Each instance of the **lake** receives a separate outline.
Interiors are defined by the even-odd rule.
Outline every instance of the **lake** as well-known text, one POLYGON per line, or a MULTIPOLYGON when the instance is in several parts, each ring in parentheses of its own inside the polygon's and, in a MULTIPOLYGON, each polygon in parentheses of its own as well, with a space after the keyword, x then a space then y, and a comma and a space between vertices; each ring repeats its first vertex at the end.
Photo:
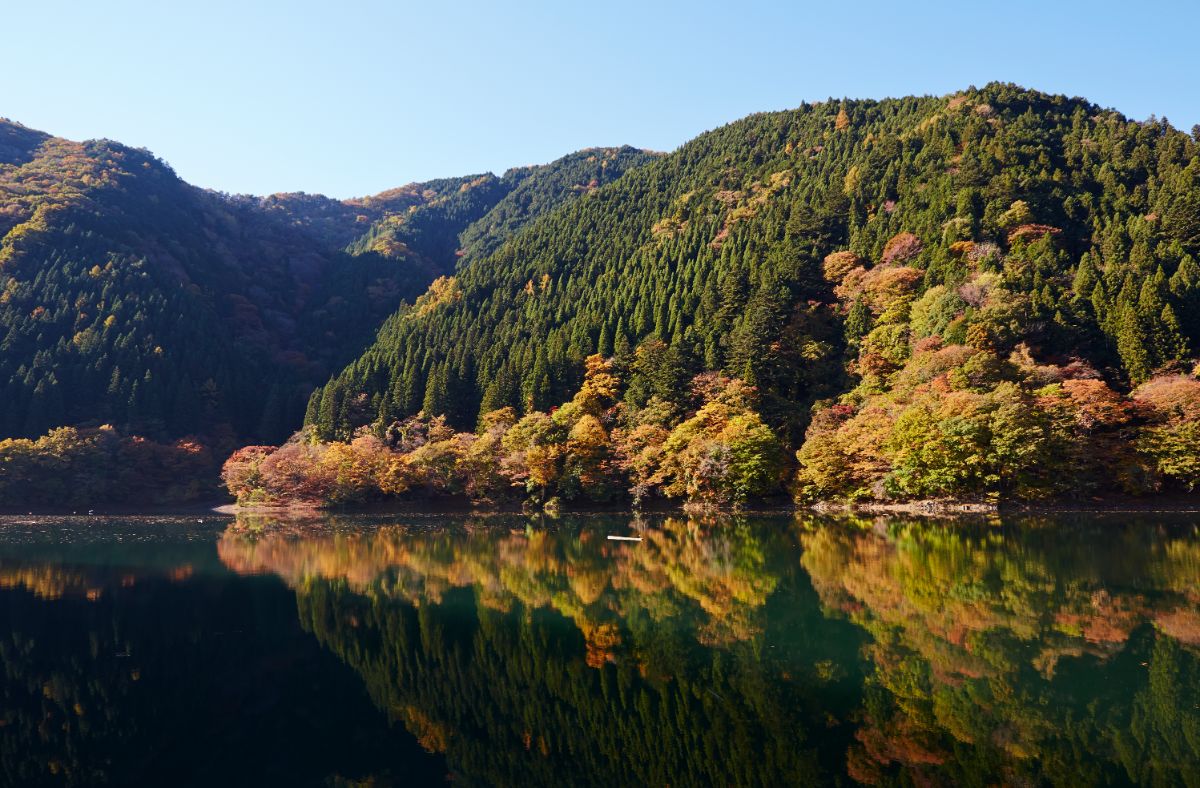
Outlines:
POLYGON ((1200 515, 1143 513, 950 520, 792 516, 369 517, 0 518, 0 761, 5 785, 602 785, 1200 785, 1200 515))

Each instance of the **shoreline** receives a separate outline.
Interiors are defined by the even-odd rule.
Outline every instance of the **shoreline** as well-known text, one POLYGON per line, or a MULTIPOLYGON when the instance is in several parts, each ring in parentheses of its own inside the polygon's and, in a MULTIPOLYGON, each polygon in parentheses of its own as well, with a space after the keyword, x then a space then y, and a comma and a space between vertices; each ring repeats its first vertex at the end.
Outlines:
POLYGON ((38 517, 102 517, 106 518, 128 516, 207 516, 235 514, 230 505, 208 501, 188 504, 153 506, 107 505, 101 504, 90 507, 0 506, 0 518, 33 516, 38 517))
POLYGON ((626 505, 615 506, 563 507, 553 512, 523 508, 520 504, 477 506, 458 499, 379 503, 365 506, 327 507, 301 502, 268 505, 207 502, 181 506, 73 508, 35 507, 0 507, 0 517, 55 517, 216 516, 221 517, 260 516, 316 518, 330 516, 445 515, 483 516, 494 515, 519 515, 536 516, 625 514, 709 516, 724 515, 776 515, 806 513, 822 515, 898 515, 972 518, 986 516, 1090 513, 1171 514, 1200 513, 1200 494, 1141 498, 1117 497, 1087 500, 1019 501, 976 501, 928 500, 886 502, 880 501, 822 501, 810 504, 760 502, 740 507, 691 508, 683 504, 657 504, 635 509, 626 505))
POLYGON ((1176 494, 1144 497, 1115 496, 1085 500, 1059 499, 1040 501, 1001 500, 995 501, 926 499, 909 501, 820 501, 809 504, 796 503, 785 499, 763 500, 741 507, 691 507, 686 504, 660 502, 637 508, 626 505, 563 507, 552 512, 538 509, 526 509, 519 504, 478 506, 462 499, 449 499, 405 502, 379 503, 364 506, 328 507, 305 503, 243 506, 235 503, 216 507, 213 511, 223 514, 297 515, 444 514, 524 514, 529 515, 632 514, 736 515, 810 513, 822 514, 993 515, 997 514, 1162 512, 1175 513, 1200 512, 1200 492, 1189 495, 1176 494))

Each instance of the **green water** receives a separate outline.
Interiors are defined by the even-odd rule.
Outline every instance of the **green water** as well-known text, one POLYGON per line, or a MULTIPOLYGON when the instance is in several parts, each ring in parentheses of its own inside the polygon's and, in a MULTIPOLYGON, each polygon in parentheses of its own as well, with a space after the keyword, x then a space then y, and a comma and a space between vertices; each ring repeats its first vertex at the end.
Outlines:
POLYGON ((966 521, 792 517, 647 518, 395 517, 284 521, 250 518, 11 518, 0 520, 0 772, 6 785, 762 785, 1200 785, 1200 515, 1143 514, 966 521), (608 535, 640 535, 641 542, 609 541, 608 535))

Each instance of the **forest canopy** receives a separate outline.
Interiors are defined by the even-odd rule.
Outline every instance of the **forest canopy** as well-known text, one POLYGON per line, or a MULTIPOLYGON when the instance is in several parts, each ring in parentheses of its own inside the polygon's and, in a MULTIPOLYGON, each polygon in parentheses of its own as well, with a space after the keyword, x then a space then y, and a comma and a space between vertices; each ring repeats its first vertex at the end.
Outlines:
MULTIPOLYGON (((669 155, 535 221, 476 264, 459 271, 452 284, 389 320, 370 349, 311 398, 306 421, 317 441, 343 441, 423 413, 469 431, 508 407, 521 423, 582 391, 593 354, 611 361, 625 383, 620 414, 609 416, 662 449, 666 462, 691 451, 648 430, 679 431, 704 408, 692 395, 693 381, 717 375, 754 393, 747 406, 764 431, 755 460, 801 499, 1018 498, 1193 490, 1200 444, 1189 417, 1200 390, 1195 374, 1200 333, 1200 145, 1162 121, 1136 122, 1083 101, 994 84, 940 98, 821 102, 787 112, 755 115, 701 136, 669 155)), ((629 495, 714 499, 694 482, 668 482, 661 467, 642 480, 634 473, 641 445, 619 448, 609 477, 629 495)))
POLYGON ((242 441, 282 440, 299 425, 310 392, 362 351, 382 322, 404 302, 414 302, 436 277, 444 277, 533 218, 653 158, 633 148, 591 149, 540 166, 412 184, 370 197, 340 201, 318 195, 284 194, 260 197, 214 193, 188 185, 154 155, 105 140, 73 143, 0 119, 0 403, 0 435, 33 438, 54 427, 105 423, 161 441, 199 434, 214 445, 230 434, 242 441))
POLYGON ((1200 437, 1195 426, 1200 311, 1200 142, 1157 118, 1137 122, 1086 101, 995 83, 940 97, 825 101, 748 117, 704 134, 665 156, 627 148, 590 148, 543 166, 415 184, 344 202, 304 193, 240 198, 194 190, 150 154, 106 141, 73 143, 4 123, 0 155, 0 433, 32 439, 62 425, 109 425, 162 442, 196 434, 206 445, 275 444, 304 426, 278 450, 246 449, 231 467, 262 458, 263 484, 236 482, 232 491, 244 500, 298 498, 333 503, 437 492, 488 501, 516 495, 534 502, 678 500, 720 506, 790 494, 801 500, 951 498, 995 499, 1189 492, 1200 482, 1200 437), (402 465, 383 481, 360 466, 402 465))

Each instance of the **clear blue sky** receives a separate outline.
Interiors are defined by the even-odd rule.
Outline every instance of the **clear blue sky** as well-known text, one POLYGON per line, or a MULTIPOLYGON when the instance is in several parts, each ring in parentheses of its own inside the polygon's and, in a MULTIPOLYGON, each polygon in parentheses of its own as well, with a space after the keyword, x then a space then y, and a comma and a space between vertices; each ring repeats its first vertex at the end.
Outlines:
POLYGON ((752 112, 792 107, 806 100, 944 93, 998 79, 1087 98, 1141 120, 1154 113, 1186 131, 1200 121, 1200 60, 1196 53, 1200 1, 1147 3, 1008 0, 1004 2, 720 2, 449 2, 190 0, 39 0, 5 4, 0 62, 0 114, 70 139, 106 137, 151 149, 194 184, 234 192, 310 191, 345 197, 372 193, 411 181, 543 162, 584 146, 625 144, 669 151, 699 133, 752 112))

